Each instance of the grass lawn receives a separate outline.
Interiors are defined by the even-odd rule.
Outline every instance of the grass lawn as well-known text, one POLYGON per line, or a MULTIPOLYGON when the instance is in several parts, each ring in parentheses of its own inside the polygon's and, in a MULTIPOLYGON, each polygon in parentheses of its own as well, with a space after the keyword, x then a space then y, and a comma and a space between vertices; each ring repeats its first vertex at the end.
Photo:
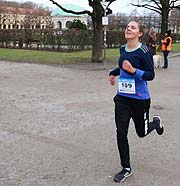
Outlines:
POLYGON ((173 44, 172 45, 172 52, 180 52, 180 43, 175 43, 173 44))
POLYGON ((30 50, 12 49, 8 49, 0 48, 0 59, 3 60, 14 61, 23 62, 27 62, 32 63, 30 62, 37 63, 43 63, 47 64, 52 63, 61 63, 59 64, 68 63, 75 63, 85 61, 83 62, 90 61, 91 57, 91 51, 84 51, 69 53, 65 53, 46 51, 34 50, 30 50))
MULTIPOLYGON (((76 52, 70 53, 52 52, 46 51, 28 50, 12 49, 8 49, 0 48, 0 59, 3 60, 12 61, 25 62, 34 63, 53 64, 58 64, 75 63, 90 62, 91 60, 91 55, 92 51, 91 50, 76 52)), ((115 49, 106 49, 107 62, 115 62, 115 64, 118 60, 119 53, 119 49, 117 48, 115 49)), ((172 52, 180 52, 180 43, 177 43, 172 45, 172 52)))

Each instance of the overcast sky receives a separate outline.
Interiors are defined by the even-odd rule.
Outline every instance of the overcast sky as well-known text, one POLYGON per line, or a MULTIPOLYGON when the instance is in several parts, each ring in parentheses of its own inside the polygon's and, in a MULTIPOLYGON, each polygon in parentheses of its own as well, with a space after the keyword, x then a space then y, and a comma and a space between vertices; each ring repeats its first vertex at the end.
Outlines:
MULTIPOLYGON (((132 0, 116 0, 116 1, 112 3, 110 7, 113 11, 113 13, 122 13, 131 14, 132 10, 133 10, 136 8, 131 5, 130 6, 130 2, 132 2, 132 0)), ((59 3, 60 4, 74 4, 84 8, 85 9, 91 10, 91 8, 88 4, 88 0, 57 0, 55 1, 59 3)), ((58 7, 54 5, 48 0, 37 0, 39 1, 35 0, 17 0, 15 1, 24 2, 29 1, 40 4, 44 6, 55 8, 58 7)), ((139 10, 137 11, 142 13, 144 11, 141 7, 141 9, 137 9, 139 10), (142 11, 139 11, 140 10, 142 11)))

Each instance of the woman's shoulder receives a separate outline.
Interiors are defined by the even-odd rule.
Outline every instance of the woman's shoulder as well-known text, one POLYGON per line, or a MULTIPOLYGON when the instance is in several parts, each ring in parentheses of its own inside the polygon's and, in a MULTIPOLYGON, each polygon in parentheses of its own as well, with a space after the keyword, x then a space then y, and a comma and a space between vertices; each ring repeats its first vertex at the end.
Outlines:
POLYGON ((146 44, 142 43, 139 49, 141 50, 139 51, 142 51, 144 53, 148 53, 150 51, 148 46, 146 44))
POLYGON ((120 53, 124 52, 126 47, 126 44, 122 45, 120 47, 120 53))
POLYGON ((127 44, 124 44, 120 46, 120 49, 125 49, 126 45, 127 44))

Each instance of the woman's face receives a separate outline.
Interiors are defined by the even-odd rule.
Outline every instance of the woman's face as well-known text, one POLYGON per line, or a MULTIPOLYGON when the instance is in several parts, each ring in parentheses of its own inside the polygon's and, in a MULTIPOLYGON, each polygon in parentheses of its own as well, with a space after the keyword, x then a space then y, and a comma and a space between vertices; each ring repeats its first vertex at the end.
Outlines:
POLYGON ((138 39, 139 41, 139 39, 142 35, 142 34, 139 30, 139 24, 137 22, 133 21, 131 21, 127 26, 125 32, 125 37, 127 40, 138 39))

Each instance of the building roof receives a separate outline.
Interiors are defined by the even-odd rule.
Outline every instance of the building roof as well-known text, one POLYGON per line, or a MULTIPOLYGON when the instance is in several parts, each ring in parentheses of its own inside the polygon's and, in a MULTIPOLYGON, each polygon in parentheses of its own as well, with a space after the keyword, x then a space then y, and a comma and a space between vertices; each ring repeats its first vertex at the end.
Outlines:
POLYGON ((31 9, 16 7, 18 8, 14 7, 0 7, 0 13, 9 14, 14 14, 29 15, 34 15, 45 16, 49 16, 50 14, 49 10, 41 9, 31 9))
MULTIPOLYGON (((55 9, 51 12, 51 16, 54 16, 58 14, 64 16, 84 16, 82 15, 78 15, 70 13, 67 13, 62 10, 63 9, 57 8, 55 9)), ((77 12, 83 11, 85 10, 81 7, 76 5, 70 4, 62 4, 61 6, 66 9, 69 10, 71 10, 77 12)))

